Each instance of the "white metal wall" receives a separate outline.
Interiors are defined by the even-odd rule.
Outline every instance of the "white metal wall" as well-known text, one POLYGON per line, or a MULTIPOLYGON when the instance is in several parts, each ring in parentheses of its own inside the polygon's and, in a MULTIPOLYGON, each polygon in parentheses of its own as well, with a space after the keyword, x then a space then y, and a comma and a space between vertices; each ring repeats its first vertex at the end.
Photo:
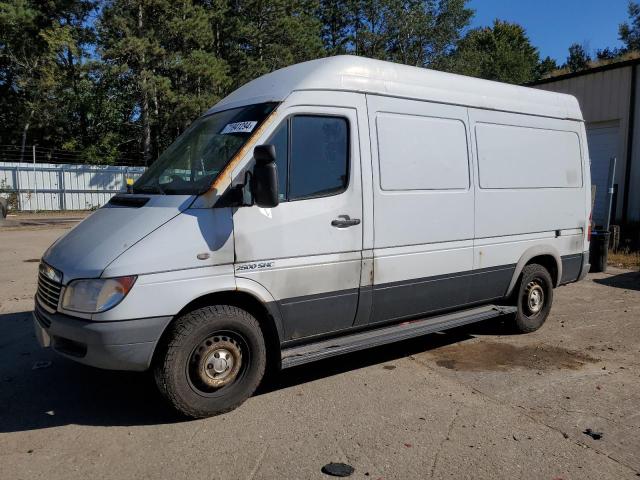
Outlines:
POLYGON ((39 164, 12 162, 0 162, 0 191, 0 195, 7 197, 8 191, 17 193, 19 210, 27 211, 42 210, 88 210, 102 206, 117 192, 125 190, 127 178, 137 179, 144 171, 144 167, 112 166, 57 164, 39 164))

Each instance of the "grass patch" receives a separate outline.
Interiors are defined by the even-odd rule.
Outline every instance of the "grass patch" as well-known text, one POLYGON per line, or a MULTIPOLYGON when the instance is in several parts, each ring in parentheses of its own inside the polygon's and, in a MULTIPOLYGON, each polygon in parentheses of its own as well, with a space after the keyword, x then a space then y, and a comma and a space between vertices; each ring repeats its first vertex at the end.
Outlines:
POLYGON ((631 251, 627 249, 625 250, 620 250, 616 252, 608 252, 608 264, 616 267, 630 269, 640 270, 640 251, 631 251))

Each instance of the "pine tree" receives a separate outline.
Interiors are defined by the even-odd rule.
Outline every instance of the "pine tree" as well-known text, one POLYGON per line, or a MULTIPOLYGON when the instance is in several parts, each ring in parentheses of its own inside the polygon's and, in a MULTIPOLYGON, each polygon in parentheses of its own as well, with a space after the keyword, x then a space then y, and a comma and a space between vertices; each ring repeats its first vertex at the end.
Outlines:
POLYGON ((114 0, 104 9, 99 26, 101 54, 106 65, 106 75, 132 83, 133 123, 139 126, 139 142, 145 164, 149 164, 188 124, 223 96, 229 86, 228 65, 217 53, 216 10, 212 5, 199 5, 190 0, 175 2, 168 0, 114 0))
POLYGON ((627 50, 640 50, 640 4, 633 1, 629 1, 627 9, 630 23, 625 22, 619 26, 619 39, 624 42, 627 50))
POLYGON ((94 9, 96 2, 87 0, 63 0, 47 2, 32 2, 25 0, 17 0, 9 2, 0 2, 0 126, 0 139, 2 144, 14 144, 19 137, 23 151, 28 141, 53 142, 59 145, 63 136, 87 139, 86 85, 86 72, 87 46, 93 40, 91 28, 86 25, 86 19, 94 9), (52 139, 57 132, 65 133, 52 139))
POLYGON ((258 76, 289 65, 323 56, 324 52, 321 39, 321 23, 314 15, 318 9, 318 3, 314 0, 246 0, 241 2, 231 2, 225 18, 225 57, 231 67, 231 76, 233 80, 233 86, 238 86, 258 76))
POLYGON ((492 27, 485 27, 472 30, 461 40, 456 50, 449 58, 445 66, 447 70, 466 75, 504 82, 518 84, 526 83, 535 79, 539 62, 539 53, 529 40, 524 29, 519 24, 496 20, 492 27))
POLYGON ((555 59, 552 58, 548 56, 540 61, 536 69, 536 79, 544 78, 548 76, 553 72, 559 69, 559 67, 555 59))
POLYGON ((588 68, 589 63, 591 59, 583 46, 577 43, 573 43, 569 48, 569 55, 567 58, 565 66, 572 72, 576 72, 588 68))

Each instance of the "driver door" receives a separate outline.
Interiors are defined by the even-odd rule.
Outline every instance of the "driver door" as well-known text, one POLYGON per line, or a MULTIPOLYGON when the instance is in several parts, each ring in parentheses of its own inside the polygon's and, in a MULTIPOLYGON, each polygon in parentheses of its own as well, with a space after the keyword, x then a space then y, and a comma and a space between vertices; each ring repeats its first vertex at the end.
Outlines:
POLYGON ((362 198, 359 139, 356 104, 360 96, 356 94, 313 93, 315 103, 327 105, 348 105, 351 99, 354 107, 293 106, 283 109, 263 143, 275 145, 278 170, 280 203, 276 208, 264 209, 257 206, 238 208, 233 216, 236 259, 235 271, 237 277, 249 278, 261 284, 272 294, 280 311, 286 341, 342 330, 353 325, 358 305, 362 254, 362 198))

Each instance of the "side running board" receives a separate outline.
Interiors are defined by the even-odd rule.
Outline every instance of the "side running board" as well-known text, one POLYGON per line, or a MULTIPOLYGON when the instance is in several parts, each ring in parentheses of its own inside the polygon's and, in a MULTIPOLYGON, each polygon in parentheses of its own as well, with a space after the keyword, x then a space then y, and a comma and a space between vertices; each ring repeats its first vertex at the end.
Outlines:
POLYGON ((443 315, 409 321, 394 325, 352 334, 300 346, 283 349, 281 358, 283 369, 288 368, 323 359, 400 341, 473 323, 517 312, 517 307, 488 305, 480 307, 443 315))

